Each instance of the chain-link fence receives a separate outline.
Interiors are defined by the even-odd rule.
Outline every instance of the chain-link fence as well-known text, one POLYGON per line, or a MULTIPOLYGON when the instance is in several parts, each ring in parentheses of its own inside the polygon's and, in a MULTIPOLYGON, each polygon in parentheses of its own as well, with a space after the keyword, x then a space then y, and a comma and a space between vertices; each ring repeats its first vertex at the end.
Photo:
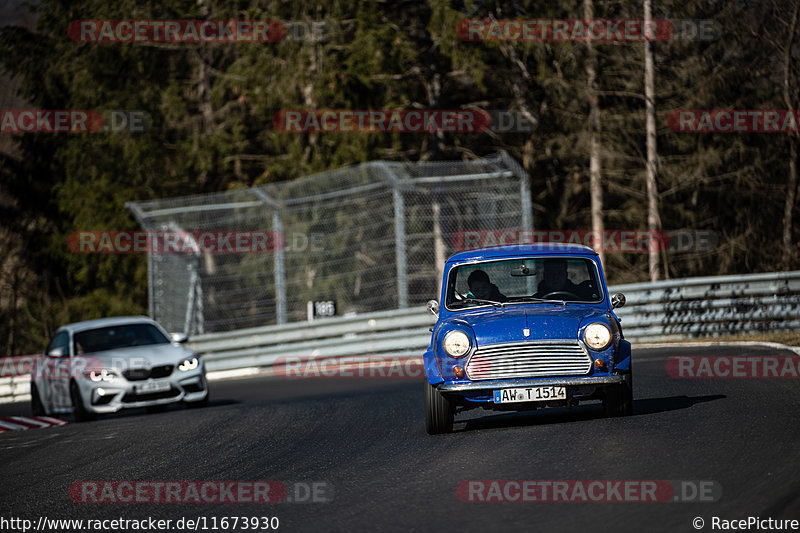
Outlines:
POLYGON ((418 306, 438 295, 443 261, 458 248, 458 232, 506 229, 532 229, 529 181, 527 174, 510 156, 503 152, 475 161, 405 163, 377 161, 325 172, 291 181, 226 192, 126 204, 146 231, 276 232, 283 242, 266 253, 148 253, 150 315, 171 331, 205 333, 305 320, 310 316, 309 302, 335 302, 336 315, 418 306))

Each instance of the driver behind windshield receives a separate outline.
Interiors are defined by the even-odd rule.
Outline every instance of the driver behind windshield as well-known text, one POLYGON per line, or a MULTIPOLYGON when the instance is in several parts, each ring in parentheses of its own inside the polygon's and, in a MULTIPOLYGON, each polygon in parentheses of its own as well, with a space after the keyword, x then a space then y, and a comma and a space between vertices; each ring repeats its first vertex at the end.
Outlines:
POLYGON ((569 297, 570 294, 581 300, 588 300, 592 291, 592 286, 591 281, 587 280, 576 286, 568 277, 566 260, 560 259, 546 259, 544 262, 543 279, 538 286, 538 290, 533 297, 542 298, 554 297, 559 298, 569 297))
POLYGON ((474 270, 468 277, 467 282, 471 291, 467 295, 468 298, 473 298, 485 300, 489 300, 499 302, 505 302, 509 299, 500 292, 497 286, 491 282, 487 273, 482 270, 474 270))

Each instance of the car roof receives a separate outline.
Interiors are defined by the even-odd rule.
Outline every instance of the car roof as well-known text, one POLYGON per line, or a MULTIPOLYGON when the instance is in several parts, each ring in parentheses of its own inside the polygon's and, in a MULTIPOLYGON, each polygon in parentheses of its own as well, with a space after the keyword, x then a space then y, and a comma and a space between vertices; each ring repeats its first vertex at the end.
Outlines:
POLYGON ((486 259, 499 258, 510 258, 524 256, 570 255, 583 256, 598 256, 597 252, 587 246, 575 244, 563 243, 540 243, 536 244, 528 244, 512 245, 492 247, 463 251, 455 254, 450 257, 447 262, 462 262, 486 259))
POLYGON ((87 330, 112 326, 132 324, 157 324, 151 318, 143 316, 123 316, 121 317, 102 318, 68 324, 61 327, 58 331, 68 331, 74 333, 87 330))

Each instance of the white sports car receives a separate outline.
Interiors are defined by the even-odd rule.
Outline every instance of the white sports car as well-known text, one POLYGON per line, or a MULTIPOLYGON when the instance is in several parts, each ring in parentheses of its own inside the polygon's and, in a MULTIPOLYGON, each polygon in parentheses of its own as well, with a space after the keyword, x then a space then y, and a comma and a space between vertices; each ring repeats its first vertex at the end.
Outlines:
POLYGON ((168 404, 182 402, 192 406, 202 406, 208 403, 208 389, 203 360, 181 344, 186 341, 186 336, 175 334, 171 336, 156 322, 146 317, 118 317, 79 322, 60 327, 43 354, 37 358, 31 377, 31 401, 34 415, 73 413, 77 421, 91 420, 99 414, 115 412, 127 408, 145 407, 152 411, 164 409, 168 404))

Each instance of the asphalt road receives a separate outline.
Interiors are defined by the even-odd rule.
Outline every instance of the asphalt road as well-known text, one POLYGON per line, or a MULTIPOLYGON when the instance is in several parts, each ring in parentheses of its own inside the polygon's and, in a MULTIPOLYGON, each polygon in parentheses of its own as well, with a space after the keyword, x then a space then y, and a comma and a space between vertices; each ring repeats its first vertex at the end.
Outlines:
MULTIPOLYGON (((98 519, 168 519, 233 516, 277 516, 284 531, 695 531, 691 520, 702 517, 710 531, 712 517, 800 519, 800 437, 798 381, 793 379, 671 379, 665 371, 667 357, 678 355, 794 355, 765 347, 720 346, 699 348, 681 347, 634 349, 635 379, 634 417, 603 419, 598 405, 502 414, 477 410, 458 416, 454 434, 432 437, 425 433, 420 379, 319 379, 291 380, 261 377, 213 382, 211 405, 204 409, 173 408, 157 415, 137 410, 82 424, 0 434, 0 517, 98 519), (460 481, 495 479, 554 480, 706 480, 722 491, 714 502, 545 503, 541 502, 479 503, 460 501, 455 491, 460 481), (68 490, 73 481, 278 480, 294 492, 316 481, 331 501, 323 503, 236 504, 152 503, 85 504, 72 502, 68 490)), ((28 404, 1 404, 0 415, 29 414, 28 404)))

